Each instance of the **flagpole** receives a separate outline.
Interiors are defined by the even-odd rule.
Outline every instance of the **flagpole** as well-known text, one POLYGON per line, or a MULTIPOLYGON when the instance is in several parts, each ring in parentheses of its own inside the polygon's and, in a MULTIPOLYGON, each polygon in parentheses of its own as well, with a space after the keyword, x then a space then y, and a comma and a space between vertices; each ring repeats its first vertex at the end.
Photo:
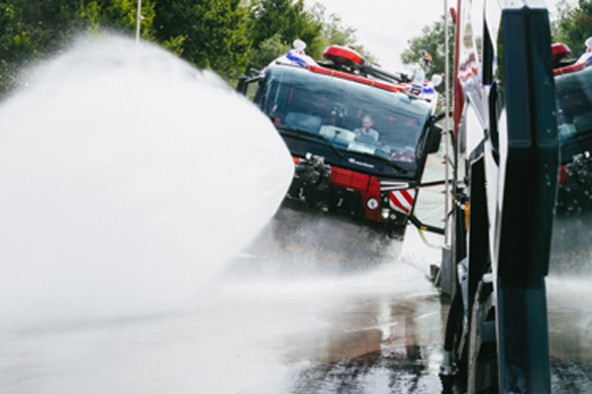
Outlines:
POLYGON ((444 127, 445 149, 445 199, 444 203, 445 211, 445 245, 450 247, 450 231, 448 231, 449 219, 450 189, 450 184, 449 179, 450 173, 449 169, 450 163, 450 149, 449 145, 450 141, 450 122, 449 109, 450 111, 449 94, 450 87, 449 84, 449 45, 448 22, 448 0, 444 0, 444 38, 445 68, 444 72, 445 82, 445 123, 444 127))
POLYGON ((141 11, 141 6, 142 2, 143 1, 139 0, 137 2, 137 14, 136 33, 136 43, 139 44, 140 40, 140 31, 141 11))

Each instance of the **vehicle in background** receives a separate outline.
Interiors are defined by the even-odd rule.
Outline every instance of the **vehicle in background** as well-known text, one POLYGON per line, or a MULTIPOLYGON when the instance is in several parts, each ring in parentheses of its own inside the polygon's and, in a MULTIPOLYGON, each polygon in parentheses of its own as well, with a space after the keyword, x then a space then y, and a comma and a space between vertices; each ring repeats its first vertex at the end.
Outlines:
POLYGON ((353 49, 334 45, 324 49, 324 61, 316 62, 304 53, 305 44, 297 40, 294 48, 285 56, 278 58, 263 70, 242 78, 237 89, 244 94, 255 85, 253 101, 271 120, 283 138, 291 153, 295 164, 295 174, 285 200, 287 205, 328 212, 341 213, 380 230, 393 237, 402 237, 414 208, 427 155, 438 150, 442 129, 437 123, 435 112, 438 96, 434 88, 438 75, 433 82, 426 82, 423 71, 417 70, 412 80, 403 74, 390 74, 367 62, 353 49))
POLYGON ((553 45, 555 83, 557 98, 557 118, 561 150, 561 165, 559 175, 559 183, 557 209, 558 214, 567 214, 590 210, 592 206, 592 37, 585 42, 589 50, 577 59, 569 60, 571 52, 566 45, 558 43, 553 45))

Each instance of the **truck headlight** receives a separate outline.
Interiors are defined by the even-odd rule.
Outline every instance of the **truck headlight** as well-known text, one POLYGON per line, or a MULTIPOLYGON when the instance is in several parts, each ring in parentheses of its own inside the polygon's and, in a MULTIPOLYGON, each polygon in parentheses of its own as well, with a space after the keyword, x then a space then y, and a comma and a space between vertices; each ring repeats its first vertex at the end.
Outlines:
POLYGON ((371 198, 367 200, 367 207, 372 210, 377 209, 379 205, 378 201, 374 198, 371 198))

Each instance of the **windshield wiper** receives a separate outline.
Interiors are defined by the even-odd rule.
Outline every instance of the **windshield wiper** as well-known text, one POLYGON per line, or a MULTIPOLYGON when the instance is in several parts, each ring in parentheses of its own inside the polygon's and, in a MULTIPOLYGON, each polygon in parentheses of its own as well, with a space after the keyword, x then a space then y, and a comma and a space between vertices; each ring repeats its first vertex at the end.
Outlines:
POLYGON ((303 140, 312 140, 320 142, 324 145, 332 149, 340 158, 344 158, 344 153, 332 144, 330 140, 323 136, 319 134, 314 134, 307 131, 283 127, 277 127, 280 134, 285 135, 303 140))

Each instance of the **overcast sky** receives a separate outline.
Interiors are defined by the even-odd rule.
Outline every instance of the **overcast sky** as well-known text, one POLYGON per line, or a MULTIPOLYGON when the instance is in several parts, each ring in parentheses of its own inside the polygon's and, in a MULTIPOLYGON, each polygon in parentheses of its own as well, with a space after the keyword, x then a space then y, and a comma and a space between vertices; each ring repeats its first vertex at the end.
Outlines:
MULTIPOLYGON (((444 0, 305 0, 306 4, 322 3, 327 9, 328 13, 335 13, 341 17, 344 25, 356 28, 358 41, 362 44, 373 54, 378 58, 378 62, 387 70, 401 70, 403 66, 400 61, 400 55, 407 46, 407 42, 410 38, 420 35, 423 27, 436 21, 444 15, 444 0)), ((544 0, 555 13, 554 7, 558 0, 544 0)), ((448 0, 448 6, 456 6, 456 0, 448 0)))

